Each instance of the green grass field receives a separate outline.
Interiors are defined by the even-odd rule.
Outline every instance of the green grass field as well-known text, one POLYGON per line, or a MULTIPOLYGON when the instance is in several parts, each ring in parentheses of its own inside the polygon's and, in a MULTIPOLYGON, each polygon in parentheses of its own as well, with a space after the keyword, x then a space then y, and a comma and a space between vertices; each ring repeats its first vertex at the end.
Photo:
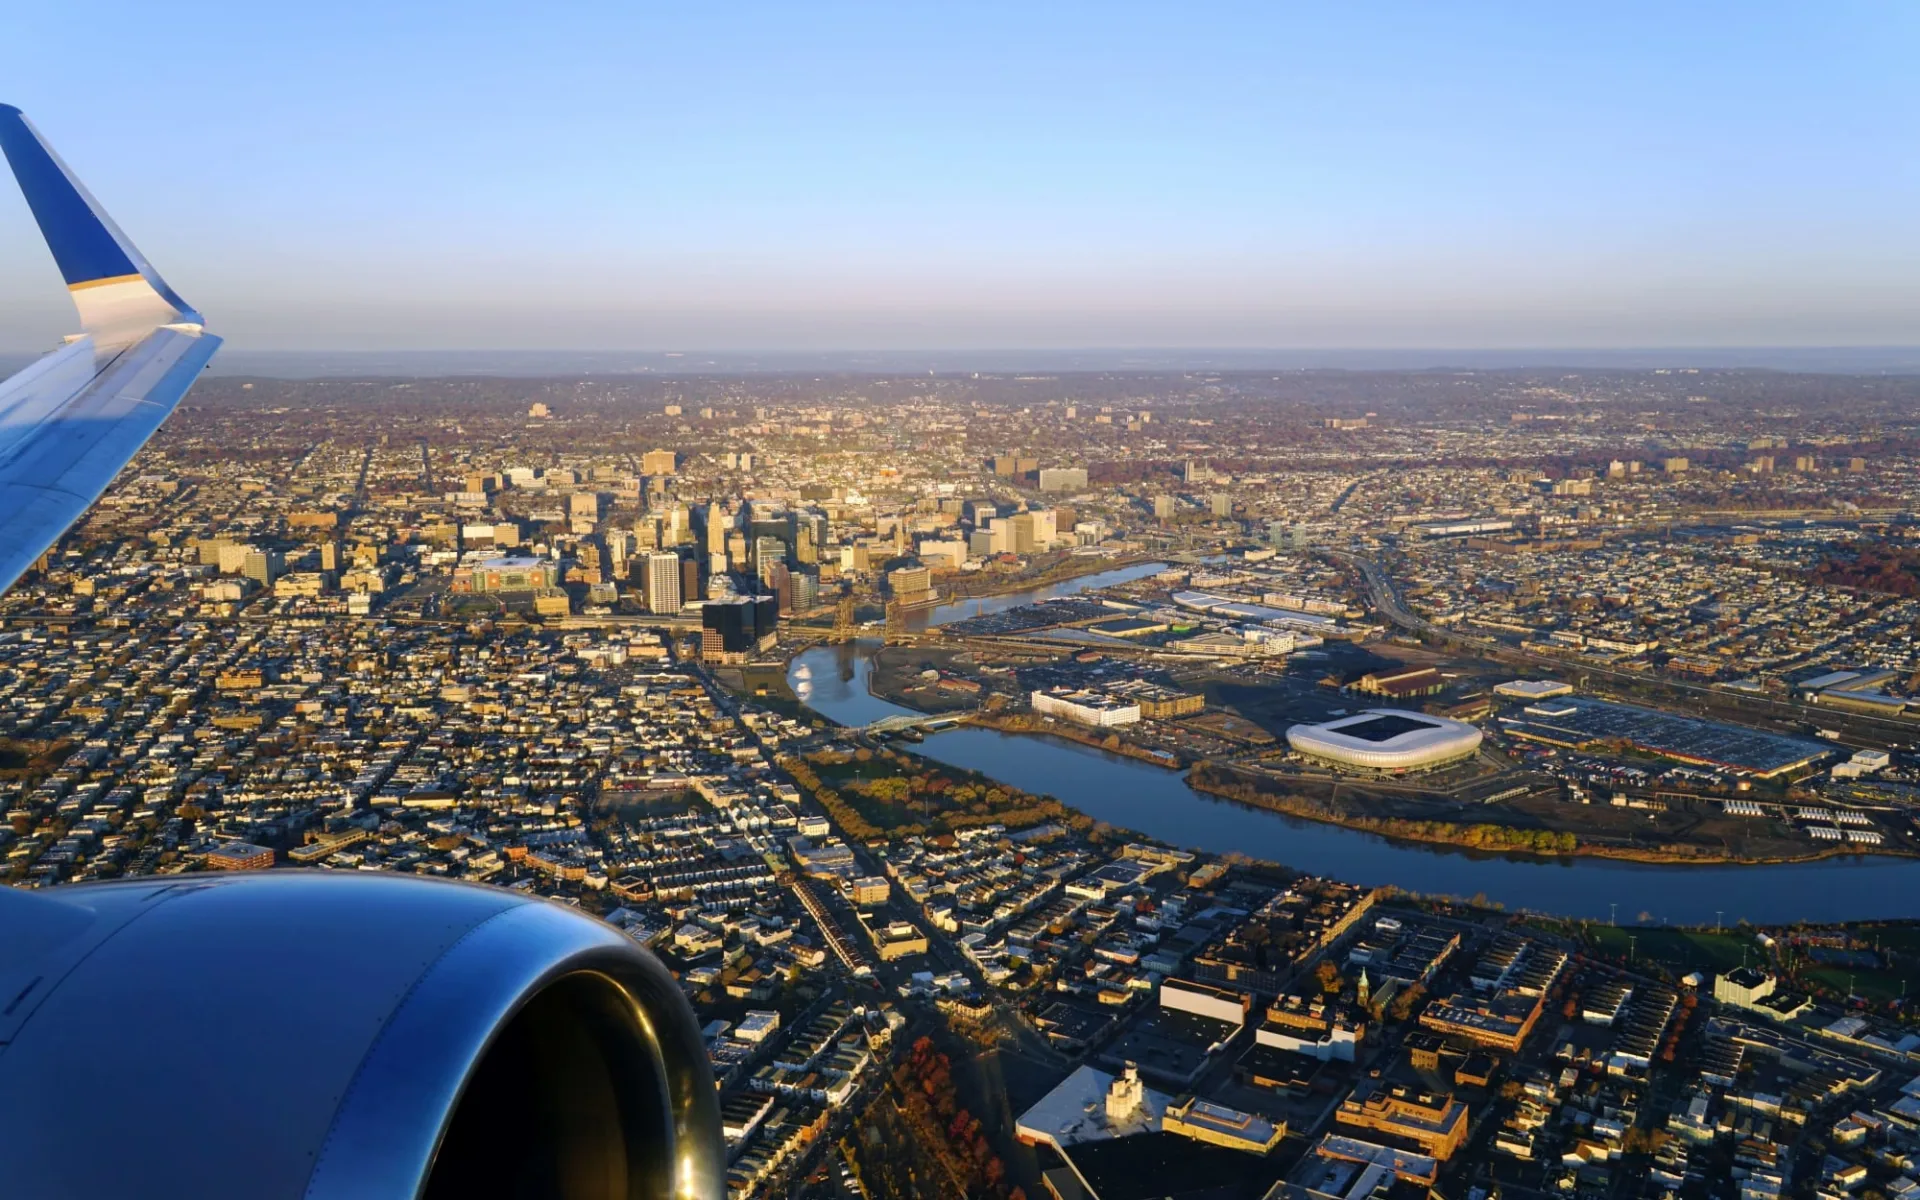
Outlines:
POLYGON ((1722 973, 1739 967, 1744 962, 1759 964, 1767 962, 1766 953, 1750 935, 1738 932, 1693 931, 1652 927, 1641 928, 1594 925, 1588 931, 1598 954, 1625 957, 1631 951, 1635 961, 1649 961, 1667 966, 1677 974, 1699 971, 1709 975, 1722 973))
POLYGON ((1822 966, 1808 969, 1803 974, 1809 982, 1816 982, 1840 995, 1853 995, 1881 1005, 1904 996, 1910 999, 1920 995, 1920 978, 1894 971, 1852 970, 1841 967, 1822 966))
POLYGON ((860 779, 871 780, 909 774, 901 766, 883 756, 875 756, 870 761, 862 762, 852 759, 843 763, 814 763, 815 768, 822 779, 834 785, 844 785, 848 780, 860 779))
POLYGON ((1903 922, 1863 924, 1850 927, 1853 936, 1882 952, 1885 964, 1878 969, 1819 964, 1807 967, 1804 972, 1806 979, 1843 995, 1852 994, 1877 1004, 1899 999, 1920 1000, 1920 923, 1903 922))

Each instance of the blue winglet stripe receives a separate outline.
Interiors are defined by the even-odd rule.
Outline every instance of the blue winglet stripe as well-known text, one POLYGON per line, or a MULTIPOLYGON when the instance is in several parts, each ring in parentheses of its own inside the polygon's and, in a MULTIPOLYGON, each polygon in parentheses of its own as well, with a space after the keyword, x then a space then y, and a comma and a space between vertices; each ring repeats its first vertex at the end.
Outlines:
POLYGON ((82 194, 16 107, 0 105, 0 143, 25 197, 68 285, 142 273, 138 265, 94 212, 88 198, 82 194))

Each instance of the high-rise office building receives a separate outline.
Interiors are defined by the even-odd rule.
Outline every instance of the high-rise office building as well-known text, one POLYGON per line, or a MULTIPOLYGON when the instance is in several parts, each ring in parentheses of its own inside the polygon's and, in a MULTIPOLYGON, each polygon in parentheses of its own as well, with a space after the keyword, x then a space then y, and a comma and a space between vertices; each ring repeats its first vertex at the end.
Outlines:
POLYGON ((1028 555, 1035 551, 1035 534, 1033 514, 1029 512, 1023 512, 1003 521, 1009 528, 1009 542, 1008 549, 1015 554, 1028 555))
POLYGON ((1046 551, 1052 548, 1059 537, 1058 515, 1056 511, 1051 509, 1037 509, 1030 512, 1032 524, 1034 547, 1037 551, 1046 551))
POLYGON ((607 550, 607 563, 611 574, 617 578, 626 577, 630 569, 630 562, 637 547, 637 539, 630 532, 622 530, 614 530, 607 533, 603 539, 607 550))
POLYGON ((784 564, 787 556, 787 544, 782 538, 771 536, 759 536, 754 539, 753 560, 756 571, 764 578, 766 572, 775 564, 784 564))
POLYGON ((700 562, 696 557, 685 557, 680 561, 680 574, 681 580, 680 595, 682 606, 702 595, 700 562))
POLYGON ((706 548, 709 554, 720 554, 726 552, 728 535, 733 529, 733 514, 720 502, 712 502, 706 506, 704 512, 706 548))
POLYGON ((768 567, 762 577, 763 582, 773 594, 776 600, 778 612, 783 615, 792 615, 794 608, 793 572, 783 563, 774 563, 768 567))
POLYGON ((674 504, 655 514, 659 522, 659 545, 664 547, 677 546, 688 540, 690 536, 685 505, 674 504))
POLYGON ((888 574, 888 583, 893 597, 902 604, 915 605, 927 603, 934 598, 930 570, 922 565, 897 569, 888 574))
POLYGON ((800 570, 792 573, 793 598, 792 603, 795 612, 808 612, 819 604, 820 587, 818 574, 810 570, 800 570))
POLYGON ((241 572, 243 576, 258 583, 264 587, 271 587, 276 579, 284 572, 284 558, 278 550, 250 550, 245 556, 241 572))
POLYGON ((752 599, 745 597, 730 597, 723 599, 711 599, 702 605, 702 658, 710 661, 741 661, 756 648, 752 599))
POLYGON ((1038 484, 1042 492, 1053 492, 1084 491, 1088 485, 1086 468, 1047 468, 1039 472, 1038 484))
POLYGON ((676 615, 682 607, 682 584, 681 561, 675 553, 655 552, 646 555, 645 598, 649 613, 676 615))

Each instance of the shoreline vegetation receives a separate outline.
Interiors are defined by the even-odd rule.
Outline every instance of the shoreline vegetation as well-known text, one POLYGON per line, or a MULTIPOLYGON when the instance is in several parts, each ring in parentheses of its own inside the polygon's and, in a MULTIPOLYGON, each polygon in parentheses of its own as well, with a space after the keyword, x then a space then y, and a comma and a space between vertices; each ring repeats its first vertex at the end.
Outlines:
MULTIPOLYGON (((1566 830, 1530 829, 1492 823, 1425 820, 1336 812, 1306 797, 1264 789, 1231 768, 1203 761, 1191 765, 1174 755, 1150 751, 1114 734, 1078 729, 1061 722, 1045 723, 1033 713, 974 713, 964 718, 964 723, 1012 735, 1051 737, 1173 771, 1185 771, 1185 781, 1194 791, 1269 811, 1407 843, 1450 847, 1493 854, 1519 855, 1539 860, 1564 860, 1581 857, 1657 865, 1767 866, 1814 862, 1834 858, 1877 856, 1913 859, 1912 854, 1886 849, 1867 850, 1843 845, 1812 847, 1797 855, 1743 855, 1680 843, 1645 848, 1584 841, 1566 830)), ((870 674, 868 694, 917 711, 925 711, 876 690, 870 674)), ((1134 564, 1128 560, 1075 574, 1093 574, 1134 564)), ((1031 580, 1021 580, 1010 592, 1038 586, 1031 580)), ((1049 796, 1049 800, 1081 816, 1072 806, 1049 796)), ((1160 561, 1149 556, 1133 561, 1160 561)))
POLYGON ((1682 844, 1643 848, 1580 841, 1572 832, 1543 829, 1527 829, 1484 822, 1427 821, 1335 812, 1308 798, 1261 788, 1232 769, 1202 762, 1188 773, 1187 782, 1195 791, 1282 814, 1372 834, 1397 841, 1449 846, 1495 853, 1516 853, 1543 859, 1590 857, 1657 865, 1688 864, 1742 866, 1782 865, 1877 853, 1889 857, 1912 857, 1898 852, 1819 847, 1798 855, 1738 855, 1682 844))
POLYGON ((964 723, 1005 733, 1057 738, 1174 771, 1183 770, 1188 762, 1173 753, 1154 751, 1125 740, 1113 733, 1105 733, 1057 721, 1049 723, 1037 715, 1024 713, 976 713, 965 718, 964 723))
POLYGON ((848 839, 865 843, 880 839, 949 834, 993 823, 1019 829, 1050 824, 1089 835, 1100 823, 1051 796, 1037 796, 985 776, 896 751, 861 751, 820 750, 804 755, 782 755, 775 763, 823 808, 848 839))
POLYGON ((1148 554, 1131 554, 1112 558, 1085 556, 1069 557, 1035 574, 966 573, 952 572, 943 575, 935 582, 941 593, 934 607, 974 600, 984 600, 1018 592, 1042 589, 1076 579, 1149 563, 1165 563, 1165 557, 1148 554), (956 588, 956 582, 967 585, 956 588))
POLYGON ((1657 865, 1765 866, 1815 862, 1827 859, 1876 855, 1892 858, 1915 857, 1892 849, 1866 850, 1844 846, 1810 847, 1799 855, 1740 855, 1682 843, 1646 848, 1582 841, 1571 831, 1521 828, 1490 822, 1459 822, 1375 816, 1334 811, 1309 798, 1263 789, 1231 768, 1203 761, 1190 767, 1112 736, 1056 724, 1046 725, 1030 714, 973 714, 962 723, 1008 734, 1056 738, 1172 771, 1185 771, 1185 782, 1196 792, 1289 816, 1379 836, 1392 841, 1552 860, 1583 857, 1657 865))

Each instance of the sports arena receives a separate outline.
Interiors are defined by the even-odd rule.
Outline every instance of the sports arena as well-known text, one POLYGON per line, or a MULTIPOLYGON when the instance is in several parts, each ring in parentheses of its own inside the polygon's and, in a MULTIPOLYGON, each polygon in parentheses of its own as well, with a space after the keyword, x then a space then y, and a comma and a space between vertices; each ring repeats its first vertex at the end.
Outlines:
POLYGON ((1459 721, 1401 710, 1372 709, 1319 724, 1295 724, 1286 731, 1286 740, 1294 750, 1309 759, 1346 769, 1396 774, 1428 770, 1472 757, 1483 741, 1479 729, 1459 721))

